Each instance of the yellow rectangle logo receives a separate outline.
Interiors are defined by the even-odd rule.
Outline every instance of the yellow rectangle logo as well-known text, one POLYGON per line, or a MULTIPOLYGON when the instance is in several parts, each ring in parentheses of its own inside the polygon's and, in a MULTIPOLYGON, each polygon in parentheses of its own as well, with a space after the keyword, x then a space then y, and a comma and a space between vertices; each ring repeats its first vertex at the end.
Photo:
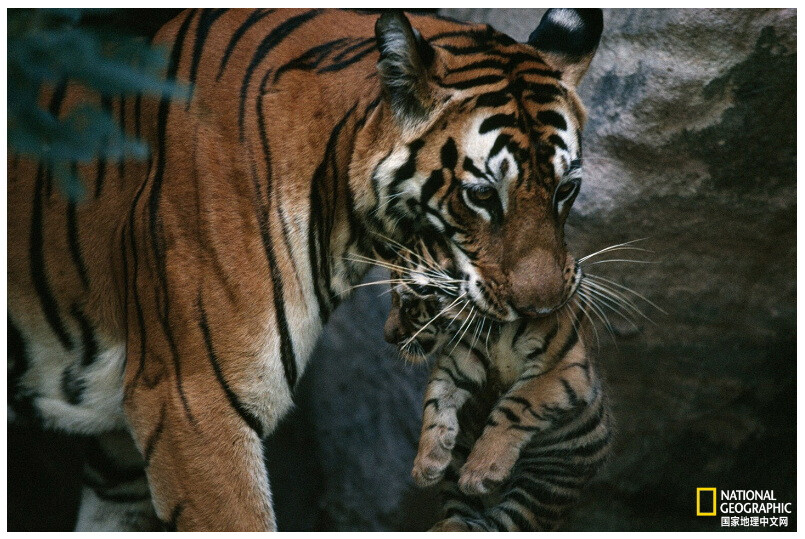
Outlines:
POLYGON ((705 488, 701 487, 697 489, 696 498, 696 516, 716 516, 717 496, 715 487, 709 487, 705 488), (702 504, 703 493, 712 491, 712 502, 711 511, 707 512, 703 512, 702 507, 704 504, 705 510, 709 508, 709 495, 704 495, 705 503, 702 504))

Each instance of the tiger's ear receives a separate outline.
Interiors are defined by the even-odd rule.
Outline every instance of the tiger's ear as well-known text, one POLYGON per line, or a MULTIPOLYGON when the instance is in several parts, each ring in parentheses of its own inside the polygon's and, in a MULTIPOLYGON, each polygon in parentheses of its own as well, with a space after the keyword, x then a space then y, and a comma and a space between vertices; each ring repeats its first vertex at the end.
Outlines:
POLYGON ((399 122, 403 124, 409 124, 425 118, 432 101, 428 81, 428 71, 434 60, 435 52, 431 45, 413 28, 405 15, 400 10, 389 10, 384 12, 376 22, 375 33, 380 56, 377 65, 381 82, 387 94, 392 111, 399 122))
POLYGON ((545 13, 538 26, 531 34, 527 43, 536 48, 546 62, 553 68, 563 73, 561 79, 573 86, 577 85, 588 68, 598 46, 603 28, 603 14, 601 9, 577 9, 561 8, 550 9, 545 13))

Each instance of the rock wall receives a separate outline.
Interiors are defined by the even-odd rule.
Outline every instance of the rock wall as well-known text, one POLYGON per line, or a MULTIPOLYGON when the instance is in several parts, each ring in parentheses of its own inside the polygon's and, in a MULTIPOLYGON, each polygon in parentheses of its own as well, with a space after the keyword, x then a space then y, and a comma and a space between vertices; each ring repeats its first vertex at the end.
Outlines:
MULTIPOLYGON (((601 327, 599 359, 608 381, 617 428, 614 455, 566 527, 575 530, 719 529, 720 519, 695 517, 695 487, 774 489, 779 500, 795 501, 795 238, 796 12, 792 10, 607 10, 601 47, 579 91, 590 112, 585 135, 585 181, 567 229, 569 244, 580 256, 611 244, 640 238, 653 253, 637 253, 654 264, 600 264, 588 269, 634 289, 662 308, 667 314, 641 303, 653 323, 639 318, 637 329, 611 314, 617 345, 601 327)), ((383 308, 363 294, 337 314, 308 373, 306 416, 313 426, 324 487, 321 509, 334 529, 425 529, 433 517, 433 493, 417 493, 407 479, 420 414, 417 399, 425 374, 399 365, 379 339, 383 308)), ((453 9, 441 13, 460 20, 486 22, 518 39, 525 40, 544 10, 453 9)))
MULTIPOLYGON (((795 374, 795 134, 796 12, 792 10, 607 10, 601 47, 579 91, 590 112, 585 138, 585 181, 568 226, 568 241, 576 254, 585 254, 615 243, 642 238, 652 264, 600 264, 588 269, 639 291, 668 314, 642 304, 653 323, 641 319, 636 328, 612 316, 617 345, 602 328, 598 355, 608 383, 617 430, 614 454, 567 525, 571 530, 660 530, 719 529, 719 518, 695 517, 695 487, 774 489, 778 500, 795 502, 796 389, 795 374)), ((388 306, 383 286, 363 288, 336 312, 299 387, 296 410, 266 445, 280 527, 287 530, 424 530, 435 520, 434 493, 415 489, 408 478, 419 430, 421 395, 427 375, 425 369, 404 364, 382 340, 382 325, 388 306)), ((525 39, 540 19, 543 10, 454 9, 443 13, 459 20, 485 21, 519 39, 525 39)), ((54 443, 55 453, 45 457, 20 449, 9 457, 9 498, 26 493, 24 482, 61 459, 74 466, 63 450, 74 446, 54 443)), ((9 501, 9 529, 31 528, 51 502, 46 495, 9 501)), ((63 500, 73 492, 62 468, 52 490, 63 500)), ((8 445, 20 448, 25 436, 12 430, 8 445)), ((49 527, 66 529, 70 521, 44 518, 49 527)), ((794 514, 787 529, 797 527, 794 514)))

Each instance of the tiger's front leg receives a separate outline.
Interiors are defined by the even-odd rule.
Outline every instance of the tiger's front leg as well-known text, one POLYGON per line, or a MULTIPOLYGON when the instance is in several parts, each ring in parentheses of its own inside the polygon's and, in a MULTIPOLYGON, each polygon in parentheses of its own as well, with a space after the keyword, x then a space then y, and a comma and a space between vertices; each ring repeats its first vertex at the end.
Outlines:
MULTIPOLYGON (((536 435, 544 431, 557 428, 567 412, 587 405, 597 396, 598 386, 583 345, 580 341, 576 341, 568 350, 564 351, 565 346, 555 345, 565 353, 550 370, 527 368, 513 385, 499 400, 490 414, 482 434, 475 444, 460 473, 459 486, 464 493, 472 495, 486 494, 509 477, 523 447, 536 435)), ((554 352, 550 348, 546 354, 554 352)))
MULTIPOLYGON (((125 377, 124 409, 136 442, 143 457, 157 515, 167 529, 202 531, 268 531, 276 529, 268 477, 264 462, 262 437, 268 434, 291 405, 290 387, 276 352, 278 339, 242 321, 223 302, 203 301, 200 293, 195 305, 167 323, 146 326, 144 331, 131 331, 125 377)), ((170 307, 176 312, 181 308, 177 302, 170 307)))
POLYGON ((423 422, 419 445, 411 475, 418 486, 428 486, 440 481, 450 463, 459 428, 458 411, 472 394, 482 386, 486 379, 486 369, 474 350, 470 351, 463 343, 451 352, 440 356, 435 365, 426 389, 423 416, 423 422))

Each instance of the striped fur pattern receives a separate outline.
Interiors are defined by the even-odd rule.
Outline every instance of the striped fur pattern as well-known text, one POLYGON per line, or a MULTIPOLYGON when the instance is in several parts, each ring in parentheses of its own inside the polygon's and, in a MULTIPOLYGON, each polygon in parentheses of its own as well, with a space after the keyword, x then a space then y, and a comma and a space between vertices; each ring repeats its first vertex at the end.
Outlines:
POLYGON ((584 486, 604 462, 610 441, 610 425, 602 382, 582 338, 588 323, 583 305, 575 302, 546 317, 501 323, 468 314, 465 302, 441 299, 441 291, 456 287, 431 275, 439 270, 430 255, 402 249, 403 256, 396 261, 401 270, 393 272, 393 308, 385 329, 407 360, 423 361, 428 353, 435 358, 424 400, 423 425, 411 477, 421 487, 440 482, 444 499, 443 520, 432 529, 440 531, 544 531, 556 529, 579 497, 584 486))
MULTIPOLYGON (((528 43, 518 43, 488 27, 386 11, 383 15, 333 10, 189 9, 162 28, 154 39, 170 53, 167 75, 192 84, 192 96, 186 103, 147 95, 95 95, 69 79, 42 91, 42 104, 60 118, 87 102, 102 106, 131 135, 147 141, 152 153, 145 163, 109 157, 74 164, 88 195, 76 203, 64 199, 48 166, 11 154, 8 160, 9 253, 8 290, 10 401, 17 417, 30 416, 53 428, 94 436, 127 432, 131 451, 140 453, 157 519, 167 528, 186 530, 264 530, 276 527, 261 441, 293 405, 293 393, 325 321, 378 256, 388 257, 389 242, 425 238, 444 240, 467 298, 489 317, 505 320, 555 307, 567 291, 564 271, 575 267, 564 246, 561 226, 580 182, 580 130, 585 116, 574 87, 591 59, 600 34, 600 12, 551 11, 528 43), (542 268, 537 279, 528 267, 542 268)), ((106 498, 104 527, 125 529, 151 520, 150 508, 133 518, 134 505, 106 498), (112 517, 114 503, 120 504, 118 527, 112 517)))

